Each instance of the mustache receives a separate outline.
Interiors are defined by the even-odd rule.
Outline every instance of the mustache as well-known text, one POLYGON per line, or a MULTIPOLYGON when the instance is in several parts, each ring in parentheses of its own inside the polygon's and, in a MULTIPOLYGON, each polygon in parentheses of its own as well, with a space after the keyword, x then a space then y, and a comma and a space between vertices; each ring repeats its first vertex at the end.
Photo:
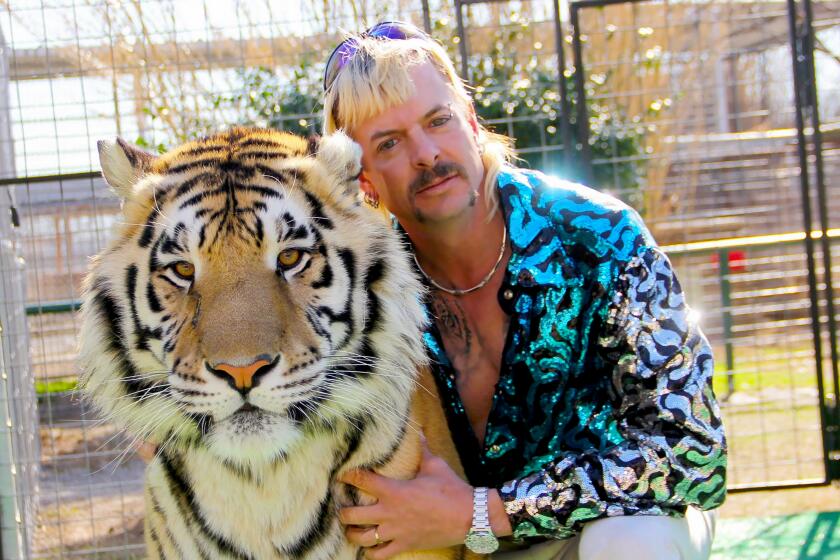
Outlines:
POLYGON ((449 176, 456 175, 466 179, 466 170, 459 164, 452 162, 440 162, 432 168, 422 170, 409 185, 409 192, 413 195, 440 179, 449 176))

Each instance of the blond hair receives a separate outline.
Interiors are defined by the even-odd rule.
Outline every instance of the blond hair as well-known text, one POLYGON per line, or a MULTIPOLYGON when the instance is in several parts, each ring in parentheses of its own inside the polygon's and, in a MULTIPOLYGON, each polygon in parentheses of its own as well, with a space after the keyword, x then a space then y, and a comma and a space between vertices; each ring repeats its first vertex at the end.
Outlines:
MULTIPOLYGON (((410 72, 414 67, 429 62, 439 71, 458 102, 466 109, 473 108, 473 101, 444 47, 417 28, 417 33, 406 39, 385 39, 354 34, 347 39, 355 42, 356 49, 342 67, 335 72, 327 86, 324 103, 324 133, 328 134, 340 129, 351 131, 358 125, 392 107, 406 102, 416 91, 410 72)), ((478 140, 485 172, 484 195, 492 217, 498 207, 496 184, 497 174, 503 165, 514 158, 513 143, 509 137, 491 132, 478 123, 478 140)))

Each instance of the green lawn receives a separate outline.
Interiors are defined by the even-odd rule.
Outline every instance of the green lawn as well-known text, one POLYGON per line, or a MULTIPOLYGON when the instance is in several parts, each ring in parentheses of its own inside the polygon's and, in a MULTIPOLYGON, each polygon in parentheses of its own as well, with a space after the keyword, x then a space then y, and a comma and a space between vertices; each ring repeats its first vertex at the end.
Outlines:
POLYGON ((37 395, 42 395, 54 393, 60 393, 75 390, 77 386, 77 380, 74 376, 73 378, 66 378, 43 380, 35 380, 35 390, 37 395))
MULTIPOLYGON (((794 347, 768 346, 764 347, 746 346, 736 346, 733 350, 734 368, 732 378, 735 391, 757 391, 770 388, 791 388, 816 387, 815 367, 813 357, 813 347, 799 343, 794 347)), ((725 348, 717 347, 714 350, 715 363, 714 388, 717 395, 722 396, 729 393, 725 348)))
POLYGON ((785 516, 757 518, 736 518, 719 520, 711 560, 840 560, 840 511, 832 512, 807 513, 785 516))

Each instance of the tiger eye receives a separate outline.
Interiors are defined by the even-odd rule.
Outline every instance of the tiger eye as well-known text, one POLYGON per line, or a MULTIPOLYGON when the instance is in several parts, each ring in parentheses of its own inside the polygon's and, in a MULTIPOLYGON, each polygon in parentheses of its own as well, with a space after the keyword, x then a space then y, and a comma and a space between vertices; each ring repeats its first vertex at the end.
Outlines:
POLYGON ((289 249, 281 252, 278 256, 278 265, 285 270, 293 267, 300 262, 303 254, 301 250, 295 249, 289 249))
POLYGON ((195 268, 193 264, 185 261, 178 261, 173 265, 173 269, 178 276, 184 279, 189 280, 193 278, 195 272, 195 268))

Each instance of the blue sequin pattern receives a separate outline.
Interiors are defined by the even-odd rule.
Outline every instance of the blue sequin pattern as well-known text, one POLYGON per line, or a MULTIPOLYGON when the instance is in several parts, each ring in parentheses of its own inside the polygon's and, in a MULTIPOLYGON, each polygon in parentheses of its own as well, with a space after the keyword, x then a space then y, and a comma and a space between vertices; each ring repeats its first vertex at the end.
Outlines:
POLYGON ((484 442, 476 441, 455 386, 455 373, 445 354, 439 333, 433 324, 425 335, 447 416, 469 480, 472 484, 499 488, 517 538, 568 538, 579 532, 582 522, 608 516, 642 514, 681 515, 689 504, 708 510, 721 504, 725 495, 726 445, 719 411, 711 386, 713 363, 709 344, 689 315, 680 286, 666 256, 658 248, 636 212, 616 199, 580 185, 524 170, 504 168, 498 178, 500 200, 507 220, 512 252, 498 299, 511 318, 484 442))

